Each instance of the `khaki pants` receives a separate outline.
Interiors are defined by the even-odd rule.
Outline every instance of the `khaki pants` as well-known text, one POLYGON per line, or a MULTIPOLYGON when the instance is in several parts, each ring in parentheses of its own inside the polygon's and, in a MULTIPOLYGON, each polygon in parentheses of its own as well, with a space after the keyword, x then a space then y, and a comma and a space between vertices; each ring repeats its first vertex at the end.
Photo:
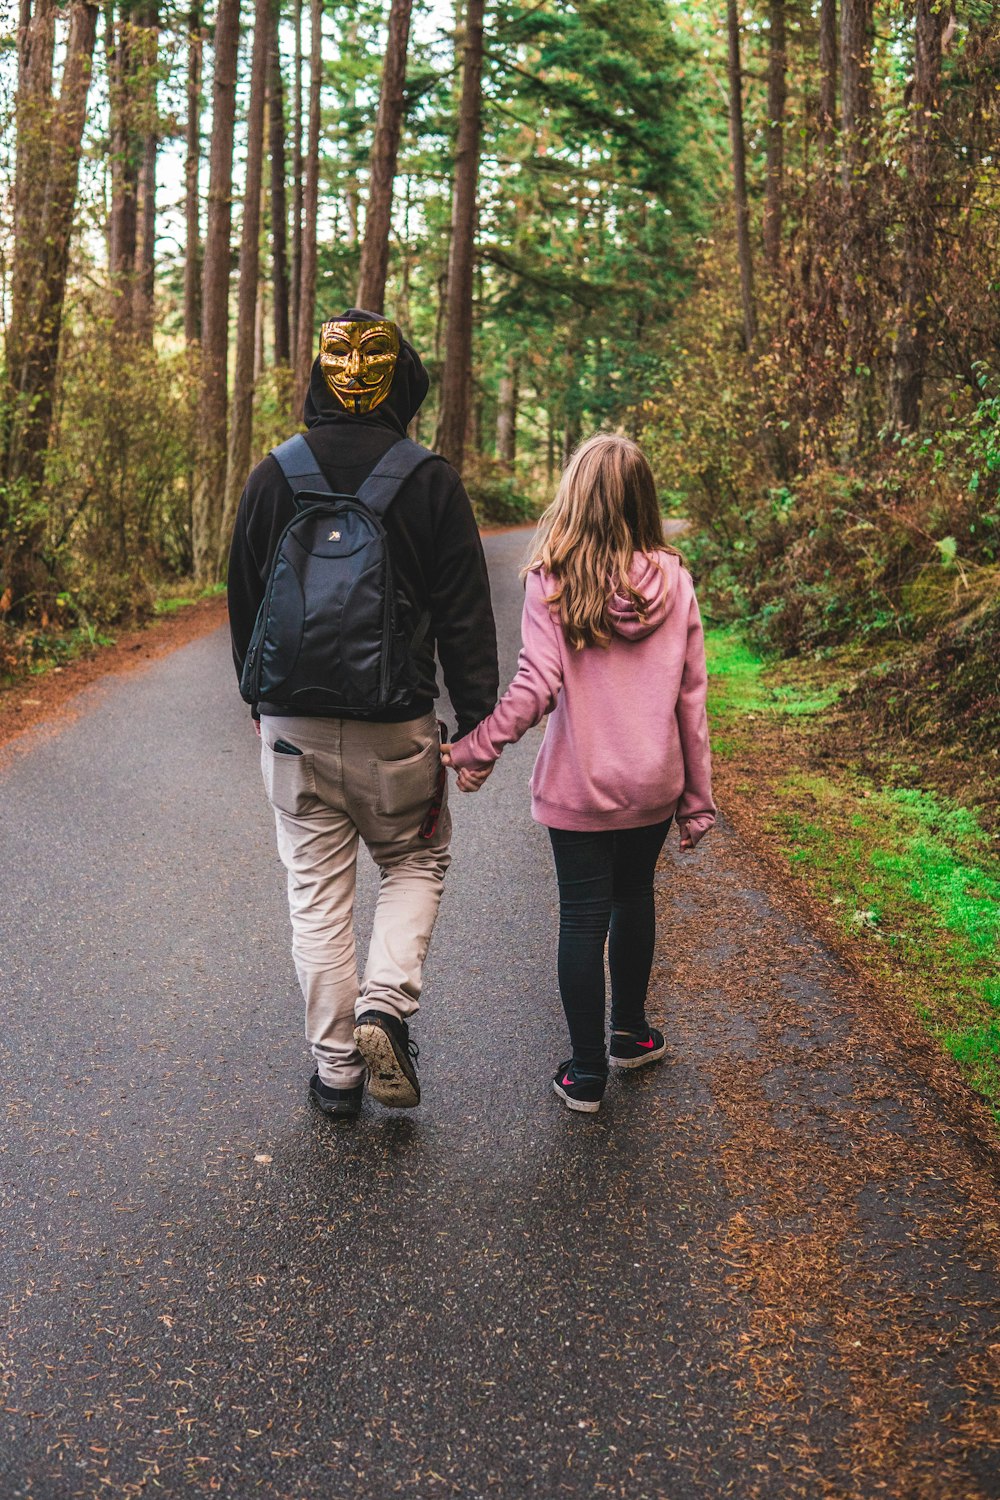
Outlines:
POLYGON ((379 724, 341 719, 267 716, 261 720, 262 778, 275 814, 279 855, 287 871, 293 955, 306 1006, 306 1033, 322 1082, 335 1087, 352 1087, 363 1079, 366 1069, 352 1039, 356 1013, 373 1008, 406 1020, 418 1009, 423 966, 438 910, 444 877, 449 864, 450 818, 445 800, 433 837, 420 838, 419 828, 435 795, 440 766, 439 737, 433 714, 401 724, 379 724), (353 918, 359 835, 379 869, 380 883, 367 962, 359 989, 353 918), (302 750, 301 756, 274 751, 273 745, 279 738, 302 750))

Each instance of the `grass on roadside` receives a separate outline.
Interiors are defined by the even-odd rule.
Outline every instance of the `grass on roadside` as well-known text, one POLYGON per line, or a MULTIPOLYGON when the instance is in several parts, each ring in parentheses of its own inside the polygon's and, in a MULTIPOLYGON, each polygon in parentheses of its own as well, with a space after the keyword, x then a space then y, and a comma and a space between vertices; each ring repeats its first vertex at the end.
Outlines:
POLYGON ((185 588, 180 587, 175 583, 171 584, 168 592, 158 593, 154 600, 153 611, 154 617, 175 613, 179 610, 197 603, 202 600, 222 595, 226 590, 225 583, 220 582, 206 586, 190 584, 185 588))
POLYGON ((791 866, 835 915, 846 938, 874 973, 904 986, 922 1022, 956 1060, 972 1086, 989 1098, 1000 1118, 1000 983, 997 960, 1000 931, 1000 859, 976 812, 930 790, 892 784, 891 761, 881 784, 860 771, 846 755, 833 756, 822 738, 825 711, 835 702, 844 679, 835 663, 796 663, 796 681, 787 662, 769 666, 733 631, 708 632, 713 751, 731 763, 791 866))

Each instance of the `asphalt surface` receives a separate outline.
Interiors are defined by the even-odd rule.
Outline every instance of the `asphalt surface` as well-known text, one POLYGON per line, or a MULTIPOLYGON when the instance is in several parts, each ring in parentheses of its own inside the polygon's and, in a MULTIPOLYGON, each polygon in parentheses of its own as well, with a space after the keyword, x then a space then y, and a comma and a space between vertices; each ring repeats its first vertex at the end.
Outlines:
MULTIPOLYGON (((550 1070, 567 1055, 554 975, 555 895, 546 834, 530 821, 526 788, 538 733, 508 753, 478 797, 454 797, 455 851, 417 1025, 424 1104, 395 1116, 369 1101, 358 1124, 335 1124, 312 1109, 281 872, 246 711, 237 697, 225 634, 218 631, 131 675, 88 689, 81 715, 55 735, 36 734, 0 765, 3 1122, 0 1126, 0 1497, 6 1500, 135 1495, 496 1497, 873 1495, 998 1496, 996 1387, 987 1362, 1000 1285, 988 1229, 993 1179, 927 1087, 911 1085, 905 1053, 861 1028, 842 970, 768 891, 766 877, 726 823, 684 863, 672 843, 660 878, 663 921, 652 1008, 671 1030, 670 1061, 615 1082, 598 1117, 570 1116, 550 1094, 550 1070), (862 1238, 853 1240, 813 1186, 848 1168, 852 1128, 872 1152, 921 1146, 926 1171, 865 1180, 862 1238), (858 1338, 845 1339, 838 1304, 878 1302, 867 1369, 889 1370, 921 1399, 875 1442, 858 1338), (777 1015, 785 1057, 761 1070, 760 1100, 735 1086, 768 1050, 767 1022, 777 1015), (832 1291, 788 1257, 790 1243, 844 1273, 832 1291), (874 1061, 885 1108, 860 1110, 874 1061), (762 1184, 794 1181, 793 1203, 762 1195, 762 1184), (766 928, 769 983, 760 982, 755 944, 766 928)), ((516 662, 521 534, 488 539, 507 674, 516 662)), ((375 876, 363 868, 357 921, 366 932, 375 876)))

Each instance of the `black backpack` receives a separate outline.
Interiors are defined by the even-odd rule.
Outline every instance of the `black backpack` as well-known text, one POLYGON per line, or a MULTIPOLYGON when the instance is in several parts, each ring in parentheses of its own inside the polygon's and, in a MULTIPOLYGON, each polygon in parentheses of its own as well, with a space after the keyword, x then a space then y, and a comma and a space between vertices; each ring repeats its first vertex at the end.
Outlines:
POLYGON ((271 451, 293 491, 297 513, 281 533, 242 672, 240 690, 244 701, 330 714, 359 716, 406 703, 418 687, 412 658, 425 637, 430 623, 429 611, 422 613, 409 634, 404 631, 402 615, 413 611, 396 592, 383 520, 403 484, 432 453, 405 438, 388 450, 354 496, 332 491, 303 435, 296 435, 271 451))

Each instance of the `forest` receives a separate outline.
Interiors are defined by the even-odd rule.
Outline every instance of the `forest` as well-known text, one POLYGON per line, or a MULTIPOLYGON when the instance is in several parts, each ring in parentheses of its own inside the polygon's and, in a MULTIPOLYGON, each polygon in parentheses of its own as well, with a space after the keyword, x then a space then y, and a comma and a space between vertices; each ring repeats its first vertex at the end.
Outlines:
POLYGON ((424 354, 434 382, 415 434, 459 467, 483 521, 511 522, 537 514, 572 446, 598 427, 621 428, 648 446, 668 512, 689 520, 685 548, 716 621, 738 621, 758 647, 787 656, 852 642, 924 643, 885 669, 905 694, 874 696, 918 713, 921 687, 947 660, 949 716, 980 746, 1000 731, 995 672, 1000 466, 1000 196, 996 171, 1000 91, 1000 26, 990 0, 762 0, 751 5, 545 0, 189 0, 19 0, 0 52, 0 280, 4 329, 0 424, 0 669, 16 674, 56 636, 141 618, 170 579, 211 587, 224 573, 228 530, 249 466, 296 425, 320 321, 354 303, 395 317, 424 354))

